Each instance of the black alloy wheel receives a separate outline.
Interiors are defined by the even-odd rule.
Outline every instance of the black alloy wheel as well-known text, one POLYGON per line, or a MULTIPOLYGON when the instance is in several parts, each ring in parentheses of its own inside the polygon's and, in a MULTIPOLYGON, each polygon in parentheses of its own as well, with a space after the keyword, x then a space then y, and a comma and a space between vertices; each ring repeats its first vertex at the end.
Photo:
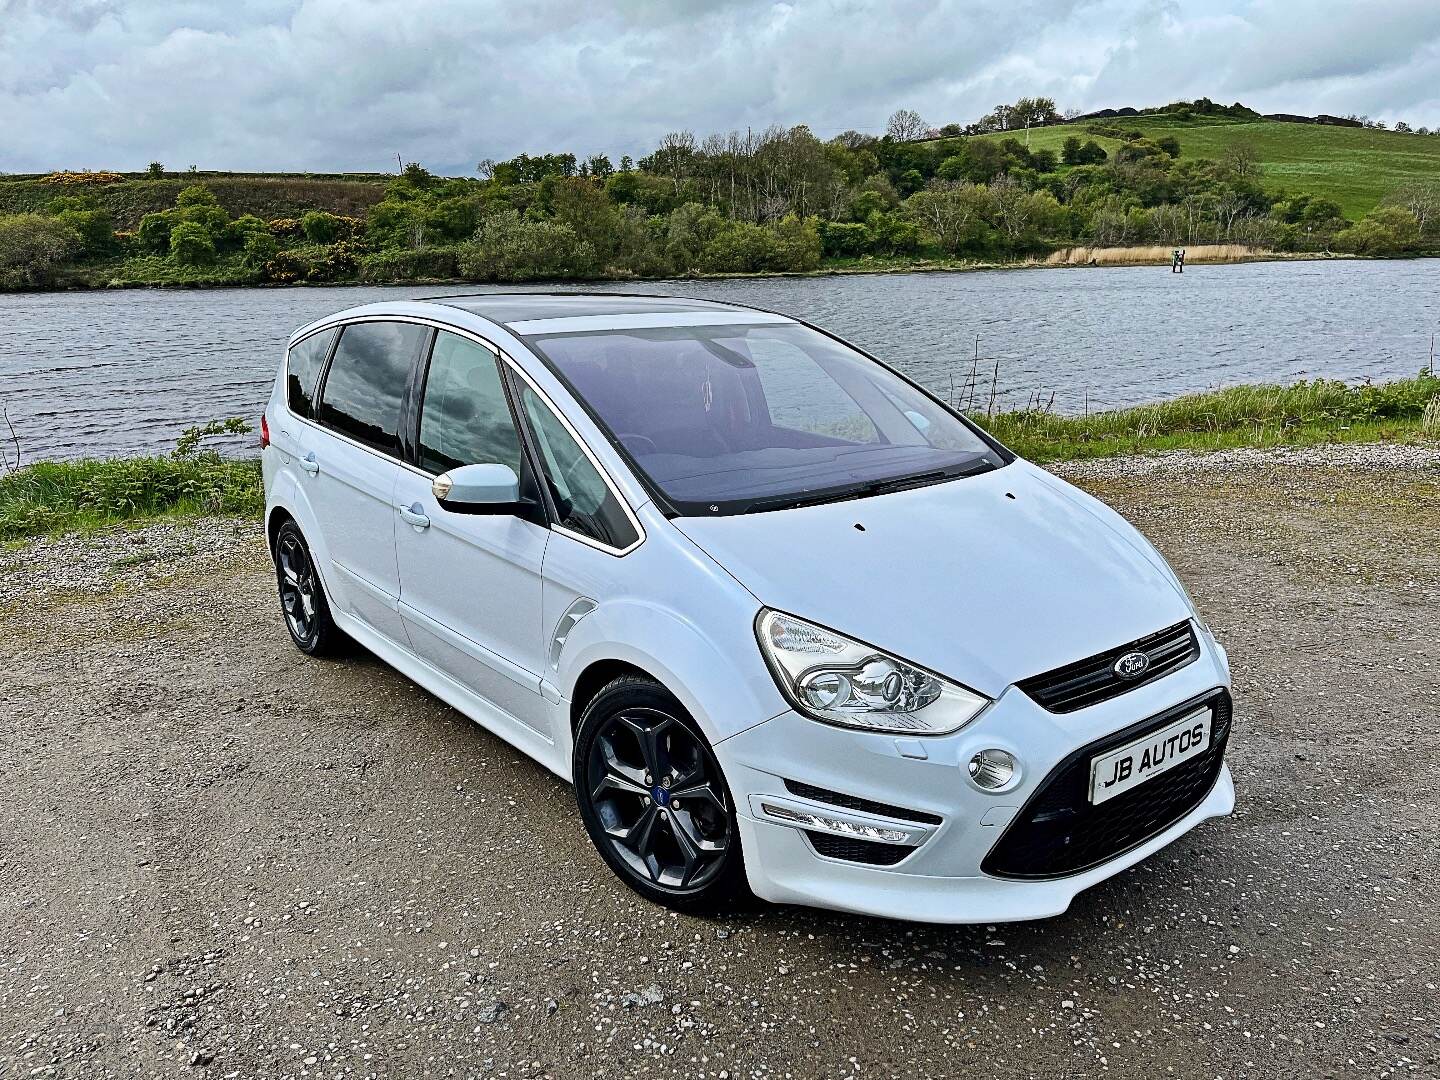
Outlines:
POLYGON ((293 641, 301 650, 311 655, 331 655, 338 651, 343 633, 334 625, 323 589, 307 544, 298 526, 292 521, 285 521, 277 532, 274 547, 276 573, 282 612, 293 641))
POLYGON ((685 910, 720 909, 747 895, 733 804, 718 763, 706 740, 673 696, 652 680, 627 675, 606 686, 586 707, 576 744, 574 765, 577 799, 585 824, 601 856, 628 885, 651 900, 685 910))

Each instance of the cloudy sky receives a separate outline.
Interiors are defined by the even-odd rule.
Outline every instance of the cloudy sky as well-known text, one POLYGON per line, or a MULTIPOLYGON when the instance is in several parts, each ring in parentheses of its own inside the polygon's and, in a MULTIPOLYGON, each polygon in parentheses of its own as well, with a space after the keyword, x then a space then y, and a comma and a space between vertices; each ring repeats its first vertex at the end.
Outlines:
POLYGON ((832 0, 205 0, 0 0, 0 172, 70 168, 139 168, 156 159, 172 169, 299 170, 392 170, 397 156, 452 174, 471 172, 479 159, 553 150, 645 154, 668 129, 711 131, 805 122, 823 138, 848 128, 878 131, 895 108, 916 108, 932 125, 973 120, 998 102, 1043 93, 1065 107, 1141 106, 1202 95, 1266 111, 1355 113, 1440 127, 1440 3, 1435 0, 1091 0, 913 0, 885 3, 832 0))

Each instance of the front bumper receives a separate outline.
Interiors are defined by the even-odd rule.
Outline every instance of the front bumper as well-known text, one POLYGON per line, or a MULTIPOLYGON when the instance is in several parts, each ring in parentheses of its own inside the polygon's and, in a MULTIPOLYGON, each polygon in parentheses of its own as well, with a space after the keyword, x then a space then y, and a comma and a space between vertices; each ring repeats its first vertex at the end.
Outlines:
POLYGON ((1152 855, 1206 819, 1231 813, 1235 791, 1227 766, 1198 804, 1158 834, 1102 864, 1068 876, 1039 880, 1002 879, 982 873, 981 863, 1045 777, 1074 750, 1228 683, 1228 668, 1222 652, 1202 633, 1200 658, 1170 676, 1070 715, 1049 713, 1012 686, 973 724, 952 736, 908 739, 827 726, 789 712, 725 740, 715 747, 735 798, 750 887, 761 898, 892 918, 939 923, 999 922, 1042 918, 1063 913, 1077 893, 1152 855), (767 805, 858 825, 878 826, 899 835, 914 849, 896 865, 885 867, 821 856, 803 829, 777 821, 764 810, 767 805), (976 752, 989 748, 1008 750, 1022 763, 1016 787, 998 795, 971 785, 965 765, 976 752), (929 824, 867 808, 844 807, 799 796, 785 780, 919 813, 929 824))

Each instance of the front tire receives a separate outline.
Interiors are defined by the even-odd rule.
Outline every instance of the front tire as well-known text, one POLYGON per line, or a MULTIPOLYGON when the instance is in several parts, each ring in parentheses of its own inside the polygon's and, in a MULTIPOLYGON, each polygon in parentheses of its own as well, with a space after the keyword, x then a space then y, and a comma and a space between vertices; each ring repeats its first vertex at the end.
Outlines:
POLYGON ((301 651, 313 656, 334 656, 344 651, 345 636, 333 621, 326 596, 311 554, 302 532, 293 520, 287 520, 278 529, 274 545, 274 559, 282 613, 293 642, 301 651))
POLYGON ((584 824, 602 859, 628 886, 649 900, 677 910, 697 912, 730 911, 749 900, 734 804, 715 755, 700 730, 672 694, 651 679, 625 675, 611 682, 590 701, 582 716, 574 749, 573 772, 577 801, 584 824))

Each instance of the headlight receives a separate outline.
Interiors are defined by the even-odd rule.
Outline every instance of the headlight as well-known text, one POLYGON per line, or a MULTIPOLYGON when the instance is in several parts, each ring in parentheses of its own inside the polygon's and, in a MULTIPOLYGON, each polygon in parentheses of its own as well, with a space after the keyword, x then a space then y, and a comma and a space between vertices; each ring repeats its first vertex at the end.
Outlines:
POLYGON ((761 648, 783 692, 804 714, 823 722, 872 731, 916 735, 951 734, 971 721, 990 703, 988 698, 876 649, 800 619, 774 611, 764 611, 756 625, 761 648))

